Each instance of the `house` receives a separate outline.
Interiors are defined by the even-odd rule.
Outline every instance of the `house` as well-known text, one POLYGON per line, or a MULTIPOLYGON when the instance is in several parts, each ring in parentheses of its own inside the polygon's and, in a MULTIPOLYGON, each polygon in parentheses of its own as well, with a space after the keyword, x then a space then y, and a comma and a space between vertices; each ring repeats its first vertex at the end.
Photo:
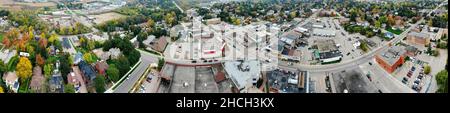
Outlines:
POLYGON ((164 52, 165 49, 168 43, 167 41, 167 37, 161 37, 155 42, 154 43, 152 46, 152 50, 153 49, 159 52, 164 52))
POLYGON ((62 93, 64 92, 63 85, 64 85, 62 75, 61 77, 61 73, 55 73, 57 74, 53 74, 49 81, 50 89, 50 93, 62 93))
POLYGON ((398 67, 404 63, 405 57, 405 52, 404 48, 403 48, 399 46, 393 46, 388 49, 383 51, 379 54, 375 56, 376 62, 378 62, 379 65, 389 73, 391 73, 395 71, 398 67))
POLYGON ((75 65, 79 64, 83 59, 83 57, 82 53, 79 52, 75 54, 74 57, 74 61, 73 61, 75 65))
POLYGON ((407 35, 407 42, 410 43, 421 45, 429 45, 430 41, 430 35, 425 33, 411 32, 407 35))
POLYGON ((384 37, 389 38, 387 39, 391 39, 394 38, 394 34, 390 32, 386 32, 385 34, 384 32, 384 37))
POLYGON ((85 61, 81 61, 78 66, 84 76, 85 79, 84 79, 86 83, 90 84, 96 77, 96 73, 95 72, 91 66, 92 65, 87 64, 85 61))
POLYGON ((67 78, 68 83, 74 85, 75 91, 77 93, 87 93, 87 89, 85 83, 85 82, 82 75, 80 74, 82 74, 80 70, 77 66, 73 66, 72 69, 73 71, 68 74, 67 78))
POLYGON ((110 58, 113 59, 117 59, 121 54, 121 50, 118 48, 113 48, 109 49, 110 58))
POLYGON ((4 74, 3 79, 6 85, 7 88, 8 86, 8 90, 9 88, 12 92, 17 93, 19 88, 20 82, 19 84, 18 77, 16 74, 16 72, 8 72, 4 74))
POLYGON ((143 44, 148 47, 152 46, 156 38, 154 35, 149 35, 146 40, 142 41, 143 44))
POLYGON ((108 68, 109 67, 107 63, 105 62, 107 61, 100 61, 95 64, 95 68, 99 74, 104 75, 106 75, 106 71, 108 68))
POLYGON ((30 86, 28 86, 32 89, 31 90, 37 93, 44 93, 42 89, 43 81, 44 83, 45 79, 42 73, 42 68, 39 66, 37 66, 33 68, 33 74, 31 79, 30 86))

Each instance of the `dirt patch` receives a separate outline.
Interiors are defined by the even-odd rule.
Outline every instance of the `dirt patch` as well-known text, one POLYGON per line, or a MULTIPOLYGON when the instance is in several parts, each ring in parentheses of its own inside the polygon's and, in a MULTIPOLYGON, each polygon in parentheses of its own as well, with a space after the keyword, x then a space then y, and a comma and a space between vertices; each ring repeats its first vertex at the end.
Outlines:
POLYGON ((94 19, 94 23, 98 24, 111 20, 122 18, 126 17, 127 16, 123 15, 113 12, 109 12, 111 13, 107 13, 96 15, 90 15, 88 16, 96 18, 94 19))

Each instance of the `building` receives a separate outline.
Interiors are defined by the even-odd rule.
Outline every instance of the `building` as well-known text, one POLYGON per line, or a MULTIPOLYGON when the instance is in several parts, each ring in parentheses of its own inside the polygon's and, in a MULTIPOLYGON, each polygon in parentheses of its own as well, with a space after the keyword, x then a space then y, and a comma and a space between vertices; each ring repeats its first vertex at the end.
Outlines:
POLYGON ((413 46, 407 45, 405 49, 406 51, 406 55, 412 57, 416 56, 419 51, 418 48, 417 48, 413 46))
POLYGON ((386 32, 385 34, 384 32, 384 37, 389 38, 387 39, 391 39, 394 38, 394 34, 390 32, 386 32))
POLYGON ((410 43, 422 45, 429 45, 430 41, 430 35, 425 33, 411 32, 407 35, 407 42, 410 43))
POLYGON ((109 54, 111 59, 118 59, 121 54, 121 50, 118 48, 113 48, 109 49, 109 53, 108 51, 109 54))
POLYGON ((260 70, 261 72, 260 62, 256 60, 246 61, 241 60, 239 61, 232 61, 223 63, 223 66, 226 73, 231 79, 237 88, 241 93, 245 93, 249 89, 257 86, 257 81, 260 79, 261 75, 260 70))
POLYGON ((85 83, 84 79, 83 81, 83 75, 82 77, 80 69, 76 66, 73 66, 72 69, 74 71, 70 72, 67 76, 67 79, 68 83, 74 85, 75 91, 77 93, 87 93, 87 89, 85 83))
POLYGON ((334 40, 316 40, 316 43, 317 49, 314 53, 315 58, 319 60, 322 63, 329 63, 339 61, 341 60, 343 55, 341 53, 338 49, 336 44, 335 44, 334 40))
POLYGON ((222 21, 221 20, 220 18, 214 18, 206 20, 206 24, 210 25, 213 24, 218 24, 222 21))
POLYGON ((63 87, 64 83, 62 82, 64 82, 62 77, 61 74, 62 73, 58 73, 53 75, 52 76, 49 81, 50 91, 50 93, 63 93, 64 91, 63 87))
POLYGON ((90 84, 96 77, 96 73, 95 72, 91 66, 92 65, 87 64, 85 61, 81 61, 78 66, 80 70, 84 76, 85 79, 84 79, 86 83, 90 84))
POLYGON ((398 67, 404 63, 405 57, 405 52, 404 48, 403 48, 399 46, 393 46, 388 49, 383 51, 379 54, 375 56, 375 58, 379 65, 383 68, 389 73, 391 73, 395 71, 398 67))
POLYGON ((30 87, 33 92, 38 93, 44 93, 42 89, 42 85, 45 79, 42 73, 42 68, 38 66, 37 66, 33 68, 33 73, 32 78, 30 83, 30 87))
POLYGON ((266 72, 267 81, 269 86, 269 92, 272 93, 306 93, 307 91, 307 72, 301 71, 297 71, 278 69, 277 67, 277 69, 269 71, 266 72))
POLYGON ((153 43, 152 48, 153 49, 156 51, 160 52, 164 52, 165 49, 168 43, 167 40, 168 37, 160 37, 157 41, 153 43))
POLYGON ((95 68, 100 75, 106 75, 106 71, 108 68, 109 67, 107 63, 105 62, 107 61, 100 61, 95 64, 95 68))
POLYGON ((6 87, 8 87, 8 90, 9 88, 12 92, 17 93, 19 88, 20 82, 19 84, 18 78, 16 74, 16 72, 8 72, 4 74, 3 79, 5 83, 6 87))
POLYGON ((334 30, 319 29, 313 29, 313 35, 320 36, 330 37, 334 37, 336 35, 334 30))

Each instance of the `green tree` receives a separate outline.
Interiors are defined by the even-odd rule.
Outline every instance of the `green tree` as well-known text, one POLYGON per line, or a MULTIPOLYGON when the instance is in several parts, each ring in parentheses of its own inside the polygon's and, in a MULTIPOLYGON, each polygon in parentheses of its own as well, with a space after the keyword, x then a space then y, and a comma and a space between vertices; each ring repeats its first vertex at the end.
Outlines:
POLYGON ((0 75, 4 75, 2 74, 5 73, 7 71, 7 67, 2 59, 0 59, 0 75))
POLYGON ((106 91, 105 86, 105 77, 101 75, 97 75, 97 76, 94 80, 96 91, 98 93, 102 93, 106 91))
POLYGON ((159 72, 162 68, 165 62, 164 58, 160 58, 158 62, 158 67, 157 68, 159 72))
POLYGON ((70 72, 71 71, 71 67, 70 63, 71 64, 68 59, 70 55, 68 54, 63 54, 60 58, 60 68, 63 79, 66 84, 68 83, 67 80, 67 76, 70 72))
POLYGON ((120 73, 120 77, 121 77, 127 73, 130 69, 130 64, 127 58, 128 57, 126 57, 123 55, 121 56, 117 59, 114 59, 113 61, 120 73))
POLYGON ((377 28, 381 28, 381 22, 379 21, 375 21, 375 27, 377 28))
POLYGON ((67 93, 75 93, 75 90, 74 85, 73 85, 69 83, 70 84, 65 84, 64 87, 64 92, 67 93))
POLYGON ((117 68, 114 64, 112 64, 108 67, 107 71, 107 74, 110 80, 114 82, 117 82, 120 78, 119 74, 120 74, 119 70, 117 68))
POLYGON ((437 93, 448 93, 448 71, 444 69, 445 70, 443 70, 438 73, 437 72, 436 79, 437 83, 439 87, 437 91, 437 93))
POLYGON ((51 64, 47 64, 45 65, 44 66, 44 74, 46 78, 50 78, 52 74, 52 69, 53 71, 52 67, 53 68, 51 64))

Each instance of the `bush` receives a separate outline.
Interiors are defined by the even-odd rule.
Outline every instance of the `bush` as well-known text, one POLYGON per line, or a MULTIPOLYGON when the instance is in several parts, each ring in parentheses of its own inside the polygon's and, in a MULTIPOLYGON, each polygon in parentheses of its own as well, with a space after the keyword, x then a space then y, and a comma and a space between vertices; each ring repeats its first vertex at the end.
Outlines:
POLYGON ((424 68, 424 72, 425 74, 429 74, 431 71, 431 67, 429 65, 425 65, 424 68))

